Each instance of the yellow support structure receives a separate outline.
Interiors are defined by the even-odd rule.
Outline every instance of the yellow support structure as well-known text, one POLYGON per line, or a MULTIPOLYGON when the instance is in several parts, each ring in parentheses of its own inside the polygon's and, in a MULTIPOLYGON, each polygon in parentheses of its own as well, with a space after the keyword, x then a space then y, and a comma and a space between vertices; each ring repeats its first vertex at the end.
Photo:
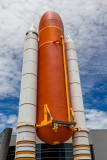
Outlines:
POLYGON ((52 124, 53 118, 51 115, 47 104, 45 104, 44 107, 44 119, 39 126, 38 124, 37 127, 42 127, 52 124), (50 119, 49 121, 47 115, 48 117, 48 115, 49 114, 50 119))
POLYGON ((63 36, 61 36, 62 41, 63 55, 64 68, 64 72, 65 74, 64 73, 65 77, 66 93, 67 103, 68 115, 68 121, 70 122, 71 121, 70 108, 69 95, 68 85, 67 72, 66 62, 65 53, 64 40, 63 36))
POLYGON ((74 114, 72 108, 70 111, 70 115, 71 115, 73 119, 71 123, 71 121, 67 122, 69 121, 65 122, 67 121, 54 120, 52 116, 51 115, 50 111, 47 104, 44 104, 44 120, 40 123, 42 124, 36 125, 37 128, 38 126, 38 128, 47 126, 51 125, 53 130, 53 131, 57 132, 58 128, 58 126, 69 126, 74 132, 74 127, 72 127, 76 125, 76 121, 74 119, 74 114), (49 116, 49 121, 48 118, 48 114, 49 116))

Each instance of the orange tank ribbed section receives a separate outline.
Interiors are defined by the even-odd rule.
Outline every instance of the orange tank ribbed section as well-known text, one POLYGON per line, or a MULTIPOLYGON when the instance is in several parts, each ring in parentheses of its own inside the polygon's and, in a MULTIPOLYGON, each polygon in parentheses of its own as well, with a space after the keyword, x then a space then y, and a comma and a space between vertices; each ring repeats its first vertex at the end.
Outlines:
MULTIPOLYGON (((51 114, 54 120, 67 121, 68 121, 68 115, 66 97, 65 80, 64 76, 63 55, 62 47, 61 42, 61 38, 62 34, 64 37, 63 29, 63 25, 62 21, 60 17, 56 12, 52 11, 47 11, 42 17, 40 22, 39 29, 39 43, 38 64, 38 96, 37 117, 37 122, 38 126, 44 119, 44 104, 47 104, 51 114)), ((42 127, 37 129, 37 134, 40 139, 46 143, 50 144, 61 143, 62 143, 69 139, 72 135, 72 131, 69 127, 65 126, 59 126, 57 132, 56 132, 52 130, 52 126, 48 125, 50 126, 42 127)))

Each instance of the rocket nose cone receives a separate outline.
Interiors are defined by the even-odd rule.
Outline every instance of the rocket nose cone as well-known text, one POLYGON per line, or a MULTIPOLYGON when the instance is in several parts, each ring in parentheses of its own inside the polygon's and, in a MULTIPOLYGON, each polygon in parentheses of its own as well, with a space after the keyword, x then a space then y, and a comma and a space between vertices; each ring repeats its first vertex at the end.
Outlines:
POLYGON ((67 41, 71 41, 73 44, 74 42, 70 36, 69 34, 67 37, 67 41))
POLYGON ((44 19, 56 19, 61 22, 62 22, 60 15, 56 12, 52 10, 48 10, 50 11, 46 11, 43 15, 41 19, 41 20, 44 19))
POLYGON ((29 29, 29 31, 32 31, 36 32, 36 29, 34 25, 32 24, 29 29))
POLYGON ((35 32, 38 36, 37 31, 34 25, 32 24, 26 33, 26 35, 30 32, 35 32))
POLYGON ((63 25, 60 15, 56 12, 52 10, 48 10, 50 11, 45 12, 41 18, 39 26, 39 31, 43 28, 47 26, 56 26, 62 29, 63 29, 63 25))

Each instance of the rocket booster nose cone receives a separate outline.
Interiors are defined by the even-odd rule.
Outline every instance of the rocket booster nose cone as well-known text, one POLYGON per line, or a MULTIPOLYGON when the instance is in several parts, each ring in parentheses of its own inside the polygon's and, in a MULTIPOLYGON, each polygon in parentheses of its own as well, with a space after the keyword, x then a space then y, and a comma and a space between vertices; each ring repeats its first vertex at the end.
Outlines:
POLYGON ((68 35, 67 38, 67 40, 71 39, 70 35, 68 35))
POLYGON ((70 49, 71 48, 75 50, 75 43, 74 42, 68 34, 66 42, 66 49, 70 49))
POLYGON ((71 41, 73 44, 74 42, 70 36, 69 34, 67 37, 67 41, 71 41))
POLYGON ((30 31, 37 33, 37 31, 34 25, 32 24, 29 29, 28 32, 32 32, 30 31))

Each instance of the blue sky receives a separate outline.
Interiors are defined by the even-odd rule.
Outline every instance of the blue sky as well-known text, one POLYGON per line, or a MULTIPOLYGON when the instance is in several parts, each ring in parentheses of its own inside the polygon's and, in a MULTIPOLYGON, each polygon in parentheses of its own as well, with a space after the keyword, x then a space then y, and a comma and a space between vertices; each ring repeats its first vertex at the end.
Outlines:
POLYGON ((107 0, 50 0, 14 0, 0 0, 0 132, 6 127, 13 127, 13 134, 17 133, 16 132, 16 128, 18 112, 18 108, 20 91, 20 86, 22 66, 24 44, 25 34, 29 27, 33 23, 38 30, 39 21, 44 12, 50 9, 52 9, 58 12, 63 20, 65 32, 65 38, 69 34, 75 42, 77 53, 81 81, 84 101, 84 105, 86 114, 87 126, 90 129, 103 129, 107 128, 107 93, 106 95, 107 87, 107 0))

